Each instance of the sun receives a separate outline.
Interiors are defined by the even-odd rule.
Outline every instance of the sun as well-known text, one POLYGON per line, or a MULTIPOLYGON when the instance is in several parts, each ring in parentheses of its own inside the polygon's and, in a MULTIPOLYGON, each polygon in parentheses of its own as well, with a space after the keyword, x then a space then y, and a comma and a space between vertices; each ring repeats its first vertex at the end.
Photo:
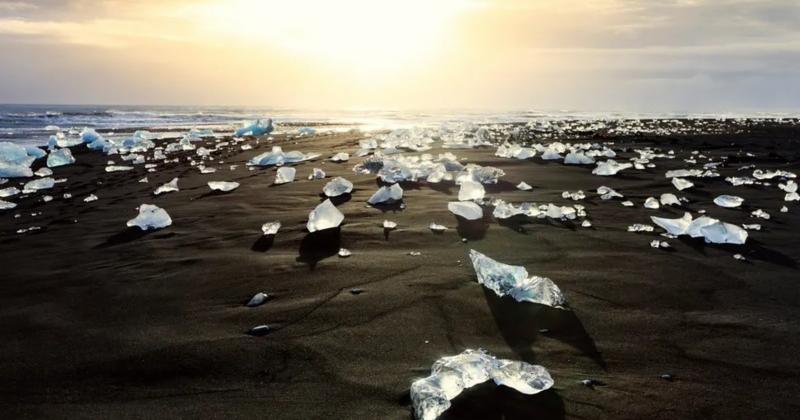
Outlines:
POLYGON ((192 10, 202 16, 201 24, 233 36, 243 42, 275 46, 305 57, 312 57, 332 65, 349 66, 372 70, 419 64, 432 55, 446 47, 447 35, 456 16, 467 5, 466 0, 439 0, 435 1, 415 0, 341 0, 337 1, 321 0, 268 1, 258 0, 244 0, 226 1, 216 0, 196 7, 192 10))

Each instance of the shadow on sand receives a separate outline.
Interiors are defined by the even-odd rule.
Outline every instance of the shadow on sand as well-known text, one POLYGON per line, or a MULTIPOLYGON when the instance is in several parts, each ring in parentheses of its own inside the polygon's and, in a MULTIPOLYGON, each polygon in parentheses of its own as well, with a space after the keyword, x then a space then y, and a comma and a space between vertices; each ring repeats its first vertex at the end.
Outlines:
POLYGON ((297 261, 307 264, 312 270, 320 260, 336 255, 341 247, 341 231, 339 227, 328 229, 307 234, 302 240, 300 245, 299 254, 297 261))
POLYGON ((275 235, 261 235, 253 244, 251 247, 251 250, 257 252, 265 252, 269 250, 273 246, 275 238, 275 235))
POLYGON ((461 238, 465 238, 469 240, 478 240, 483 238, 488 230, 490 223, 490 215, 484 208, 484 213, 483 218, 475 220, 468 220, 456 215, 457 223, 457 231, 461 238))
POLYGON ((563 419, 565 415, 564 403, 559 395, 552 389, 533 395, 526 395, 506 386, 498 386, 491 380, 466 390, 451 401, 452 406, 439 417, 440 420, 471 419, 505 420, 550 419, 563 419))
POLYGON ((553 308, 543 305, 524 302, 517 302, 511 297, 500 297, 487 288, 483 288, 488 305, 501 333, 509 347, 520 356, 521 360, 530 363, 536 363, 536 358, 532 346, 540 334, 540 330, 547 330, 547 337, 555 339, 572 346, 591 359, 605 370, 606 364, 592 339, 588 334, 574 311, 553 308))
POLYGON ((128 227, 122 231, 106 239, 106 241, 94 247, 94 249, 99 249, 106 248, 131 242, 155 232, 151 230, 146 231, 136 227, 128 227))

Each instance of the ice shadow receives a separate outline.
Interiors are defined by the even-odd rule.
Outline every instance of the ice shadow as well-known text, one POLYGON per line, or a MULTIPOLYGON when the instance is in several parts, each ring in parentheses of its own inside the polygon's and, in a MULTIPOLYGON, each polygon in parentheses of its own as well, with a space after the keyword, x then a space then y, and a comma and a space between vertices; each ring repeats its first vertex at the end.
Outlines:
POLYGON ((257 252, 265 252, 269 250, 274 245, 275 235, 262 235, 255 241, 251 247, 251 250, 257 252))
POLYGON ((128 227, 120 232, 109 237, 102 243, 95 246, 94 249, 101 249, 123 244, 137 240, 155 232, 151 230, 143 230, 137 227, 128 227))
POLYGON ((192 198, 192 200, 196 200, 203 199, 208 197, 219 196, 229 195, 232 191, 224 192, 226 191, 215 190, 211 190, 209 191, 192 198))
POLYGON ((594 341, 584 327, 574 311, 554 308, 548 306, 526 302, 518 302, 507 296, 501 298, 487 288, 483 287, 484 294, 488 305, 502 336, 511 349, 520 356, 521 360, 531 363, 536 363, 536 358, 532 346, 544 329, 548 337, 558 340, 573 347, 592 360, 601 368, 606 369, 606 363, 597 348, 594 341))
MULTIPOLYGON (((327 197, 324 193, 320 193, 319 195, 321 203, 329 199, 334 206, 338 206, 347 202, 352 199, 352 193, 345 193, 338 196, 332 197, 327 197)), ((353 192, 357 191, 354 188, 353 192)))
POLYGON ((484 214, 481 219, 473 220, 468 220, 459 216, 455 216, 457 220, 457 231, 461 238, 465 238, 469 240, 479 240, 485 237, 485 236, 490 224, 489 214, 484 209, 484 214))
POLYGON ((561 419, 565 418, 565 409, 563 399, 552 389, 533 395, 527 395, 505 386, 499 386, 490 380, 464 391, 451 401, 452 406, 440 416, 439 420, 471 419, 494 420, 561 419))
POLYGON ((798 269, 797 261, 787 255, 773 249, 764 247, 761 242, 751 239, 748 240, 745 245, 717 244, 706 243, 702 238, 693 238, 686 236, 680 236, 679 240, 703 256, 707 255, 706 248, 714 248, 729 251, 731 255, 739 253, 751 260, 760 260, 793 269, 798 269))
POLYGON ((372 207, 379 210, 384 213, 391 212, 399 212, 403 211, 405 207, 404 202, 401 198, 401 200, 390 202, 392 203, 388 203, 368 204, 372 207))
POLYGON ((318 262, 323 259, 336 255, 341 247, 341 231, 339 227, 328 229, 307 234, 302 240, 300 245, 299 254, 296 260, 306 264, 313 270, 318 262))
POLYGON ((517 185, 507 181, 503 180, 499 180, 496 184, 485 184, 484 187, 487 193, 493 194, 505 192, 520 191, 516 186, 517 185))

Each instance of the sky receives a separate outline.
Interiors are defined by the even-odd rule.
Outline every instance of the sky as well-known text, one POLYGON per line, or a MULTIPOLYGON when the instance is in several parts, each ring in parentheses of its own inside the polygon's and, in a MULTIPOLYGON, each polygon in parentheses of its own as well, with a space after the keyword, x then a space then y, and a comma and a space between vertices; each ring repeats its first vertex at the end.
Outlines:
POLYGON ((0 103, 200 105, 237 105, 308 109, 446 109, 627 111, 632 112, 763 112, 800 110, 800 2, 793 0, 267 0, 0 0, 0 103))

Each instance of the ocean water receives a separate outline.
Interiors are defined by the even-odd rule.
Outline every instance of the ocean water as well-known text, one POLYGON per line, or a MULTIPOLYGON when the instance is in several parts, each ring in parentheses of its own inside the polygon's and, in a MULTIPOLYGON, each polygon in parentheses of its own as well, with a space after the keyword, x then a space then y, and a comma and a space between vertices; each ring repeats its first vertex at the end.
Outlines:
MULTIPOLYGON (((744 115, 724 114, 691 114, 685 113, 647 114, 608 112, 542 111, 535 110, 504 112, 451 111, 445 112, 354 110, 344 111, 309 111, 290 109, 243 107, 140 106, 74 105, 0 105, 0 141, 40 145, 44 144, 57 127, 64 131, 79 131, 85 127, 99 129, 105 135, 111 131, 125 133, 138 129, 147 129, 163 137, 177 136, 192 128, 210 128, 221 134, 227 134, 246 121, 262 118, 273 118, 279 127, 320 126, 336 130, 346 130, 357 128, 365 131, 457 122, 490 123, 515 122, 548 119, 602 120, 640 118, 695 118, 744 117, 744 115)), ((784 117, 784 115, 758 115, 762 117, 784 117)))

